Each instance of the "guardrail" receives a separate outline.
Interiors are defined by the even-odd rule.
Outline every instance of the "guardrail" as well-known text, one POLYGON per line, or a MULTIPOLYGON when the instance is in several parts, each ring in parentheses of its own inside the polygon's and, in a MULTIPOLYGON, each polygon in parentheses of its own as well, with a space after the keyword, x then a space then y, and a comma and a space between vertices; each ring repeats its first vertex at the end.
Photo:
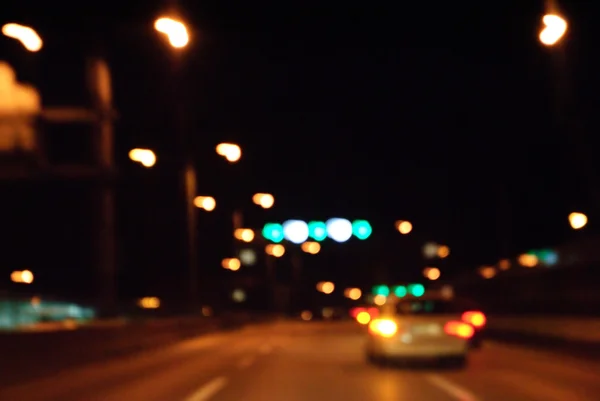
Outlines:
POLYGON ((592 359, 600 359, 600 318, 543 317, 539 316, 489 316, 486 331, 486 336, 491 339, 520 344, 538 348, 543 347, 557 352, 561 352, 592 359))
POLYGON ((247 324, 258 323, 268 320, 269 316, 236 313, 215 317, 188 317, 131 321, 126 323, 113 321, 107 322, 97 322, 87 325, 67 327, 66 330, 6 332, 0 334, 0 386, 45 376, 58 370, 65 369, 92 362, 96 362, 120 355, 130 354, 139 351, 171 344, 184 339, 216 331, 239 328, 247 324))

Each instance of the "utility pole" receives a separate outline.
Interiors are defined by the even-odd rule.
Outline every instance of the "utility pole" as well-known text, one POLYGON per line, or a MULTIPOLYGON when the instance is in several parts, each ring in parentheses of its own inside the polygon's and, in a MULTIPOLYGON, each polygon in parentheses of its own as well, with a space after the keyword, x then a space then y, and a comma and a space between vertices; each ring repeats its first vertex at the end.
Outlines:
POLYGON ((94 189, 94 205, 97 211, 94 215, 96 219, 95 224, 95 231, 97 236, 95 240, 96 250, 96 259, 101 299, 101 303, 107 313, 111 314, 115 311, 117 298, 116 283, 117 277, 116 254, 115 203, 114 177, 115 173, 114 153, 113 112, 111 78, 109 68, 106 62, 100 59, 90 59, 88 63, 88 83, 97 119, 94 125, 94 153, 99 179, 94 189))
MULTIPOLYGON (((40 154, 42 161, 38 166, 3 170, 0 178, 11 180, 29 180, 52 179, 81 180, 94 182, 94 232, 97 236, 94 240, 96 252, 95 258, 98 287, 98 300, 103 312, 110 313, 114 312, 116 305, 116 270, 114 196, 114 186, 113 179, 115 174, 113 136, 113 122, 115 115, 112 106, 112 95, 110 73, 108 66, 102 59, 90 59, 87 68, 88 86, 95 108, 91 109, 75 106, 45 107, 36 112, 41 122, 52 124, 88 124, 93 127, 94 160, 95 166, 71 166, 49 165, 43 162, 44 156, 40 154)), ((15 150, 20 150, 21 143, 29 144, 28 131, 21 125, 12 125, 10 134, 15 136, 15 150)), ((37 150, 37 142, 26 148, 27 152, 31 148, 37 150)))

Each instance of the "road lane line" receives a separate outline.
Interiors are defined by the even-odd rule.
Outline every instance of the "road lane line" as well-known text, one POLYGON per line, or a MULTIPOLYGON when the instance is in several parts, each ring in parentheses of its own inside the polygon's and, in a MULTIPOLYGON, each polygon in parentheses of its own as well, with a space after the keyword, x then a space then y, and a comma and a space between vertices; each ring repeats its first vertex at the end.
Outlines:
POLYGON ((426 378, 429 382, 445 392, 449 395, 456 399, 460 401, 479 401, 479 399, 468 390, 446 379, 439 375, 435 374, 431 374, 426 376, 426 378))
POLYGON ((185 401, 204 401, 208 400, 226 385, 227 381, 227 377, 217 377, 203 386, 199 388, 196 392, 189 396, 185 401))
POLYGON ((252 365, 254 361, 255 360, 253 356, 248 356, 240 361, 238 365, 238 367, 242 369, 245 368, 246 368, 252 365))

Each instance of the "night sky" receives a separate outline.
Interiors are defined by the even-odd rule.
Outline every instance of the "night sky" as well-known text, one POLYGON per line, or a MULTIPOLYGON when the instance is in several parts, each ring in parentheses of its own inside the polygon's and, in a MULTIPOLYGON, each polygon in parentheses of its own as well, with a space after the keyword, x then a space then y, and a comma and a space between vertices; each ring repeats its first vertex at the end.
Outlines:
MULTIPOLYGON (((259 266, 230 273, 220 267, 221 258, 231 256, 231 214, 234 208, 243 210, 247 225, 258 228, 266 222, 295 218, 315 220, 339 217, 368 219, 374 227, 372 238, 340 245, 326 240, 322 255, 304 257, 304 282, 308 288, 323 278, 344 285, 367 286, 378 281, 418 280, 425 262, 420 258, 420 245, 430 240, 449 245, 453 253, 440 267, 446 277, 537 247, 557 245, 571 239, 566 214, 576 209, 594 215, 591 185, 596 173, 582 161, 595 155, 599 84, 592 2, 560 2, 571 25, 564 49, 544 49, 537 40, 544 2, 477 3, 385 2, 370 5, 364 2, 244 2, 186 1, 174 5, 157 1, 56 2, 10 1, 1 4, 2 23, 16 22, 35 27, 45 41, 41 52, 28 54, 16 40, 0 38, 0 58, 15 67, 19 80, 38 86, 45 105, 85 104, 84 60, 95 53, 106 57, 113 72, 115 105, 120 117, 116 124, 116 154, 118 169, 119 284, 122 297, 155 294, 175 297, 181 291, 186 269, 177 258, 179 227, 175 223, 177 188, 173 172, 175 131, 173 106, 177 101, 185 110, 184 128, 192 138, 200 194, 217 198, 217 208, 213 213, 199 212, 200 269, 205 291, 221 291, 240 277, 261 277, 259 266), (175 52, 152 27, 155 18, 176 9, 192 30, 190 46, 175 52), (150 170, 129 162, 126 152, 134 147, 148 147, 156 151, 159 163, 150 170), (244 151, 241 162, 230 165, 213 150, 222 141, 238 142, 244 151), (275 208, 266 212, 250 202, 254 192, 270 192, 276 197, 275 208), (416 229, 406 238, 394 231, 394 220, 411 220, 416 229)), ((83 182, 3 183, 1 274, 7 278, 11 270, 28 268, 37 274, 35 291, 75 297, 89 296, 92 280, 90 185, 83 182)), ((49 157, 56 163, 90 161, 85 128, 46 128, 49 157)), ((286 259, 278 262, 282 280, 286 279, 286 259)))

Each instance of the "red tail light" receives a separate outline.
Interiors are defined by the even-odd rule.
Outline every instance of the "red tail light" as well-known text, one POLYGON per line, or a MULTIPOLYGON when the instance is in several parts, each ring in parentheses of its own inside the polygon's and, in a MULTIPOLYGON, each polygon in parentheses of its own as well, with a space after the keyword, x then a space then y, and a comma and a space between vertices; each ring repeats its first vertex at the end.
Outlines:
POLYGON ((462 314, 462 320, 476 328, 481 328, 485 326, 486 322, 486 317, 482 312, 476 311, 468 311, 462 314))
POLYGON ((458 321, 450 321, 445 324, 444 328, 444 332, 449 335, 454 336, 465 339, 470 339, 474 334, 474 328, 470 324, 458 321))
POLYGON ((379 317, 379 310, 377 308, 371 307, 373 308, 369 308, 367 311, 373 320, 374 319, 378 317, 379 317))
POLYGON ((350 310, 350 316, 355 319, 358 315, 361 312, 366 311, 366 308, 360 307, 355 307, 350 310))

